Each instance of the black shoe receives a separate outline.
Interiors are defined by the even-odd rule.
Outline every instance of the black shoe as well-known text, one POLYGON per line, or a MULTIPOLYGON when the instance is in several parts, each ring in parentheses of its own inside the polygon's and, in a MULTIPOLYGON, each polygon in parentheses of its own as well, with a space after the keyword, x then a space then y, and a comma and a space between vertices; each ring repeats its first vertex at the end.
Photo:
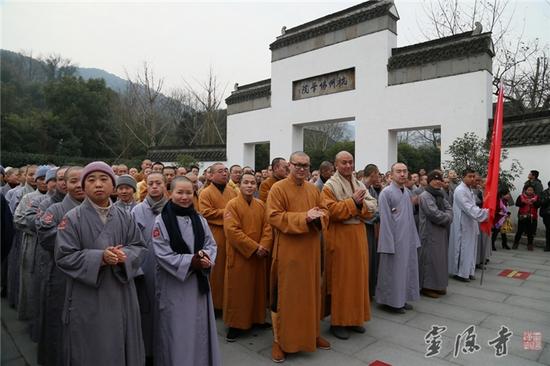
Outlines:
POLYGON ((403 309, 408 310, 413 310, 413 306, 407 303, 405 303, 405 306, 404 304, 403 309))
POLYGON ((388 312, 394 313, 397 314, 405 314, 405 309, 403 308, 398 308, 387 305, 383 305, 382 309, 388 312))
POLYGON ((469 278, 469 280, 474 281, 476 280, 476 277, 472 275, 470 275, 469 278))
POLYGON ((546 252, 550 252, 550 248, 548 247, 547 247, 543 250, 546 252))
POLYGON ((237 338, 241 335, 242 331, 239 329, 230 327, 228 330, 227 334, 225 339, 226 339, 227 342, 235 342, 237 338))
POLYGON ((272 327, 273 326, 269 323, 257 323, 253 324, 253 327, 260 329, 271 329, 272 327))
POLYGON ((519 243, 514 243, 512 249, 517 250, 519 245, 519 243))
POLYGON ((349 330, 345 328, 347 327, 341 326, 331 326, 330 329, 331 333, 337 338, 344 340, 345 340, 349 339, 350 335, 349 330))
POLYGON ((497 249, 494 243, 492 245, 492 249, 493 251, 497 251, 497 249))
POLYGON ((464 278, 460 276, 456 275, 455 275, 452 277, 456 280, 463 282, 470 282, 470 279, 468 278, 464 278))
POLYGON ((504 244, 502 245, 503 249, 510 250, 511 248, 506 244, 504 244))
POLYGON ((366 329, 362 326, 348 326, 347 328, 352 331, 358 333, 362 334, 366 332, 366 329))

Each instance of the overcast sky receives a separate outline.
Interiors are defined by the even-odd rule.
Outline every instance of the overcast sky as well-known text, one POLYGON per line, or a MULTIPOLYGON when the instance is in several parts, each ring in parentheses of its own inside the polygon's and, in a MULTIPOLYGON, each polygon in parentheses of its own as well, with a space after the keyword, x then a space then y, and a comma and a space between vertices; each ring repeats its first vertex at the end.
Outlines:
MULTIPOLYGON (((83 67, 97 67, 125 78, 126 71, 133 75, 145 60, 152 65, 157 76, 164 77, 167 95, 170 88, 182 86, 184 80, 205 80, 211 65, 221 84, 227 85, 226 97, 235 82, 245 84, 270 77, 270 56, 269 45, 279 35, 282 26, 289 28, 359 3, 346 1, 321 2, 317 1, 228 2, 112 1, 60 1, 56 2, 38 1, 0 1, 1 31, 1 47, 13 51, 32 51, 34 56, 56 53, 83 67)), ((546 44, 550 43, 550 0, 532 0, 528 1, 512 1, 508 10, 515 13, 511 31, 519 33, 524 29, 526 38, 539 38, 546 44)), ((418 27, 425 18, 422 1, 395 0, 401 18, 398 24, 398 46, 425 41, 418 27)))

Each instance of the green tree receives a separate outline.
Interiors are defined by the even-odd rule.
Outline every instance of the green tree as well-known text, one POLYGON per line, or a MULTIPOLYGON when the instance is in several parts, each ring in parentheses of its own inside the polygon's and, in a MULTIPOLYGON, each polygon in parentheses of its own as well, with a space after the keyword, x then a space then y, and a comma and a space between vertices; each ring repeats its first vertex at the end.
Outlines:
POLYGON ((192 165, 198 165, 198 163, 196 159, 191 155, 187 154, 182 154, 177 157, 176 163, 177 162, 178 167, 184 167, 187 169, 192 165))
POLYGON ((440 149, 430 144, 428 144, 417 146, 412 145, 406 142, 400 142, 398 146, 398 160, 406 164, 410 172, 417 172, 422 168, 429 172, 434 169, 439 169, 441 164, 440 161, 440 149))
POLYGON ((255 171, 260 171, 264 169, 266 169, 267 166, 271 164, 270 157, 270 145, 269 143, 266 143, 262 144, 256 144, 255 147, 255 165, 254 167, 255 171))
POLYGON ((53 129, 63 131, 57 135, 49 136, 57 141, 56 150, 67 152, 75 146, 80 145, 81 154, 85 157, 100 156, 109 156, 116 155, 116 148, 117 142, 111 122, 112 113, 111 108, 115 93, 107 87, 103 79, 90 79, 86 81, 79 77, 64 77, 49 82, 45 85, 44 90, 47 107, 57 118, 57 122, 53 129), (63 144, 69 144, 68 148, 64 148, 63 144))
MULTIPOLYGON (((444 168, 454 170, 459 174, 468 167, 473 168, 483 176, 487 175, 488 158, 490 149, 490 141, 479 137, 474 133, 470 132, 461 137, 455 139, 446 152, 452 157, 444 162, 444 168)), ((520 163, 517 159, 513 159, 509 170, 502 170, 502 162, 508 158, 509 154, 508 149, 501 149, 501 165, 499 177, 499 185, 508 187, 511 190, 515 189, 513 182, 520 177, 523 169, 520 163)))

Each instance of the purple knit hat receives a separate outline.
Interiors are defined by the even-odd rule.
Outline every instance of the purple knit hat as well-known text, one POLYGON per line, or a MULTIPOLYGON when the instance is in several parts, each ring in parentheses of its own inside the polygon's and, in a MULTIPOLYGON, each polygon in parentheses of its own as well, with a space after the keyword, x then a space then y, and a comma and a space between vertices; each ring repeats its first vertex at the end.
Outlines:
POLYGON ((108 175, 111 179, 113 184, 113 189, 116 185, 116 179, 114 173, 112 169, 109 165, 104 162, 100 161, 95 161, 85 166, 82 172, 81 177, 81 184, 83 189, 84 189, 86 177, 93 172, 99 171, 104 173, 108 175))

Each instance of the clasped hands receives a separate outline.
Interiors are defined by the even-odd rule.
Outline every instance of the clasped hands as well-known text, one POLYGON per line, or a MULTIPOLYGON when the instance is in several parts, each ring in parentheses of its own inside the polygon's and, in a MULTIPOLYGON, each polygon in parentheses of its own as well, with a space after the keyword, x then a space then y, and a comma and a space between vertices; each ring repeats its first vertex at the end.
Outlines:
POLYGON ((122 249, 123 245, 118 245, 116 246, 110 246, 106 248, 103 252, 103 261, 102 265, 116 265, 120 263, 124 263, 127 257, 127 256, 122 249))
POLYGON ((191 262, 191 266, 194 270, 198 270, 207 269, 211 267, 212 263, 208 255, 203 250, 199 250, 192 258, 191 262))
POLYGON ((365 198, 366 193, 366 189, 361 188, 359 189, 358 189, 353 193, 352 198, 356 204, 357 205, 361 205, 363 202, 365 198))
POLYGON ((318 207, 315 207, 307 211, 306 222, 309 223, 322 217, 325 216, 325 212, 318 207))
POLYGON ((264 257, 268 256, 269 252, 267 249, 259 245, 255 253, 257 257, 264 257))

